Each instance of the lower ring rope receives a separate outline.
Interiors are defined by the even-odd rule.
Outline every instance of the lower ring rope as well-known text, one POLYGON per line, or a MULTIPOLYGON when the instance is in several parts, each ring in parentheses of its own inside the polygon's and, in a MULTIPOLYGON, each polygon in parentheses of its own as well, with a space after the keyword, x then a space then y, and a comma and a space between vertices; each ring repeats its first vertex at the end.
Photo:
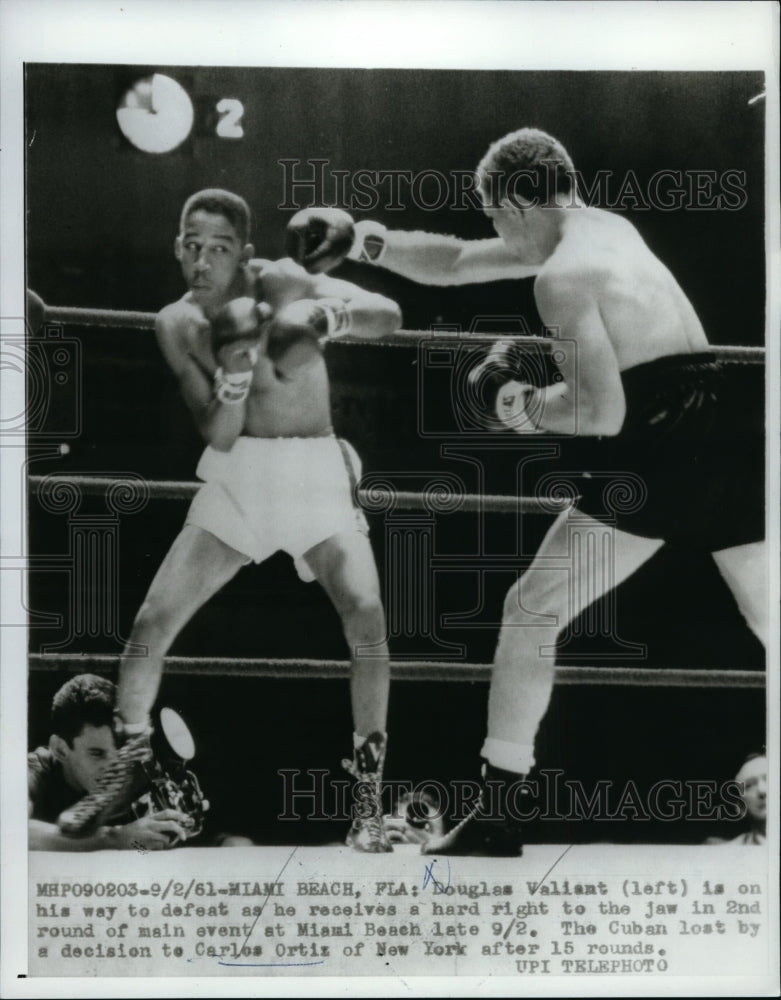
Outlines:
MULTIPOLYGON (((560 685, 758 689, 765 686, 765 674, 761 671, 718 669, 561 666, 555 670, 555 684, 560 685)), ((347 661, 302 659, 175 657, 165 658, 166 673, 193 676, 207 675, 299 679, 340 679, 349 677, 351 664, 347 661)), ((488 682, 492 668, 491 664, 454 663, 431 661, 398 661, 391 663, 391 676, 393 680, 488 682)), ((116 670, 120 656, 105 654, 50 654, 29 654, 29 664, 32 669, 42 671, 65 669, 73 671, 96 670, 116 670)))
MULTIPOLYGON (((442 492, 430 495, 408 491, 399 491, 377 487, 370 490, 357 490, 358 502, 369 512, 381 512, 392 509, 417 510, 428 510, 440 513, 472 512, 535 513, 556 513, 573 505, 575 501, 572 497, 559 498, 553 497, 538 498, 503 495, 488 496, 442 492)), ((146 491, 151 499, 191 499, 204 483, 181 481, 148 481, 138 478, 105 477, 55 474, 30 476, 28 482, 33 494, 56 489, 64 485, 75 486, 85 496, 101 496, 112 487, 123 485, 133 490, 146 491)))

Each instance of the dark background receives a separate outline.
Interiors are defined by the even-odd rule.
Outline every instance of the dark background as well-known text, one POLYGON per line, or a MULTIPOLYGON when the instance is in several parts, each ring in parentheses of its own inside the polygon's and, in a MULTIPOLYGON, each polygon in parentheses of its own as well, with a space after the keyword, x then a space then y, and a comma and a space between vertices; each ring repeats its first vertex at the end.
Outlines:
MULTIPOLYGON (((761 73, 689 73, 487 72, 64 66, 28 66, 26 81, 29 282, 48 303, 155 311, 182 294, 180 277, 171 255, 181 205, 188 194, 205 186, 223 186, 244 196, 256 213, 255 242, 259 256, 278 257, 284 252, 284 224, 291 213, 277 210, 285 200, 283 159, 326 158, 330 170, 473 170, 491 142, 523 124, 546 129, 562 141, 587 181, 606 168, 620 183, 631 169, 643 189, 658 170, 746 171, 747 202, 739 211, 641 211, 628 213, 649 243, 683 284, 714 343, 761 344, 764 319, 763 193, 763 105, 746 105, 765 86, 761 73), (193 134, 177 151, 163 155, 142 154, 124 139, 114 119, 117 101, 128 84, 152 71, 165 72, 183 84, 198 109, 193 134), (226 140, 214 135, 212 108, 224 96, 242 101, 244 139, 226 140)), ((427 327, 437 315, 468 328, 474 314, 527 311, 529 298, 526 282, 487 289, 424 289, 388 275, 360 270, 362 281, 393 292, 402 304, 407 328, 427 327)), ((407 197, 402 211, 375 210, 371 215, 390 225, 447 232, 470 238, 495 235, 480 211, 419 211, 407 197)))
MULTIPOLYGON (((281 159, 327 158, 330 170, 472 170, 492 140, 526 123, 560 137, 588 182, 601 168, 614 171, 613 193, 631 169, 643 190, 657 170, 745 171, 746 202, 738 211, 626 210, 651 247, 674 271, 715 344, 762 345, 764 334, 763 110, 746 102, 764 87, 759 73, 548 73, 282 70, 32 65, 26 75, 27 281, 49 304, 154 311, 184 292, 172 249, 182 201, 201 186, 224 186, 245 196, 257 214, 254 239, 259 257, 282 255, 287 217, 281 159), (127 84, 152 71, 167 72, 188 90, 197 108, 194 132, 181 148, 159 157, 136 151, 121 135, 113 112, 127 84), (216 138, 210 109, 224 96, 243 102, 243 140, 216 138)), ((50 327, 38 344, 47 409, 30 444, 31 472, 132 473, 151 478, 191 479, 202 446, 149 332, 50 327)), ((218 677, 165 679, 160 700, 184 710, 198 739, 200 773, 214 806, 210 833, 226 828, 272 842, 339 837, 339 826, 274 824, 279 794, 277 767, 333 768, 349 750, 351 726, 346 681, 280 681, 218 677)), ((642 789, 660 779, 731 778, 744 755, 764 742, 764 692, 564 687, 558 689, 539 738, 538 763, 592 786, 597 779, 634 780, 642 789)), ((73 563, 75 528, 90 520, 110 534, 103 500, 85 501, 77 511, 53 513, 30 501, 30 550, 44 565, 30 576, 31 649, 117 653, 158 564, 183 521, 184 504, 159 500, 114 522, 119 542, 116 577, 75 580, 56 560, 73 563), (97 604, 115 594, 116 621, 94 629, 78 623, 70 604, 77 586, 97 604), (65 616, 63 627, 35 625, 41 612, 65 616)), ((463 442, 456 432, 433 438, 421 436, 421 405, 447 408, 448 375, 422 373, 417 349, 329 347, 336 429, 354 442, 368 470, 419 490, 441 470, 464 477, 468 491, 504 492, 513 487, 514 464, 492 459, 481 486, 465 463, 443 456, 441 446, 463 442), (422 473, 411 486, 400 473, 422 473)), ((665 549, 618 591, 619 634, 648 648, 642 665, 764 669, 763 651, 745 626, 708 556, 665 549)), ((197 656, 346 657, 338 621, 318 586, 300 584, 287 557, 281 555, 242 572, 184 631, 171 652, 197 656)), ((391 691, 389 778, 473 778, 484 731, 486 684, 399 682, 391 691)), ((392 655, 424 659, 442 652, 442 643, 460 644, 462 660, 490 662, 503 595, 546 527, 544 517, 525 517, 522 553, 513 517, 488 517, 483 575, 440 573, 434 607, 438 615, 477 609, 470 625, 437 625, 437 636, 391 636, 392 655), (490 554, 520 554, 515 566, 494 566, 490 554)), ((398 299, 409 329, 441 324, 490 330, 492 317, 520 317, 528 331, 540 332, 528 281, 444 289, 426 288, 377 270, 346 264, 339 274, 398 299)), ((542 824, 530 834, 536 839, 699 840, 712 830, 709 824, 542 824)), ((407 202, 401 212, 381 207, 368 214, 393 226, 478 238, 493 235, 488 221, 477 211, 424 211, 407 202)), ((478 521, 473 514, 438 517, 434 554, 455 557, 476 552, 478 521)), ((30 680, 30 745, 47 739, 47 703, 66 675, 32 672, 30 680)), ((391 586, 385 554, 393 519, 374 514, 370 525, 382 579, 391 586)), ((592 639, 577 638, 567 651, 584 663, 605 663, 603 647, 592 639)))

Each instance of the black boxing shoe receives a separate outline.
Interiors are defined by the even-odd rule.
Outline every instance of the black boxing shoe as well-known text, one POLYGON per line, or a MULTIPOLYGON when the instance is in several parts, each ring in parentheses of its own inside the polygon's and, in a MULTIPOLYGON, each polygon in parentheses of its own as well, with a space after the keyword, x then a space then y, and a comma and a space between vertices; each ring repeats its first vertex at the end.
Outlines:
POLYGON ((142 766, 152 759, 151 729, 143 733, 128 737, 119 748, 116 756, 101 775, 95 791, 85 796, 75 804, 62 812, 57 821, 58 828, 66 837, 79 838, 91 836, 112 817, 122 812, 149 783, 142 766))
POLYGON ((386 853, 394 851, 384 826, 381 785, 386 746, 385 737, 379 732, 369 735, 361 747, 355 749, 353 760, 344 759, 341 764, 357 781, 354 792, 353 821, 346 840, 347 845, 361 853, 386 853))
POLYGON ((482 779, 479 794, 466 817, 453 828, 440 837, 432 837, 421 847, 421 853, 427 854, 496 857, 520 857, 523 853, 523 833, 516 796, 529 796, 530 790, 526 783, 526 776, 500 769, 484 762, 481 773, 482 779))

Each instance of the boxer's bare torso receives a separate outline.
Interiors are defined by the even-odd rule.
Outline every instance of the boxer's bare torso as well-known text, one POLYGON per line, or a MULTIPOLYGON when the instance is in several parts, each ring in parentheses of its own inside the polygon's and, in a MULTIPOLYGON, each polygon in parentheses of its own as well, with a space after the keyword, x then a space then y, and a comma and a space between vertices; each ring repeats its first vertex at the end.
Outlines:
MULTIPOLYGON (((650 250, 631 223, 617 215, 598 209, 581 207, 561 214, 561 239, 553 253, 542 266, 535 282, 535 295, 542 320, 555 328, 558 317, 567 317, 566 329, 576 340, 583 328, 582 319, 593 312, 606 333, 621 371, 664 356, 689 353, 708 348, 707 338, 693 307, 670 272, 650 250)), ((589 345, 587 337, 582 344, 582 356, 587 358, 589 345)))
MULTIPOLYGON (((484 271, 492 254, 498 260, 493 279, 534 276, 534 297, 542 321, 560 343, 558 364, 564 381, 534 392, 537 431, 611 436, 620 433, 627 407, 620 372, 659 358, 707 349, 707 340, 696 313, 671 273, 646 245, 633 225, 622 217, 575 202, 565 206, 491 207, 485 210, 504 246, 503 259, 496 240, 485 241, 484 271)), ((479 244, 472 244, 471 256, 479 261, 479 244)), ((527 423, 525 433, 535 428, 527 423)))
MULTIPOLYGON (((313 351, 306 363, 288 369, 273 364, 264 351, 268 330, 261 330, 258 357, 247 402, 243 435, 255 437, 312 437, 332 434, 329 385, 325 363, 321 352, 313 351)), ((187 364, 195 365, 210 383, 218 366, 212 350, 210 319, 189 291, 183 298, 163 309, 158 318, 158 338, 165 357, 176 374, 187 364)), ((274 313, 290 303, 312 295, 313 278, 291 260, 272 261, 255 259, 245 265, 240 289, 236 289, 236 296, 249 295, 267 303, 274 313)))

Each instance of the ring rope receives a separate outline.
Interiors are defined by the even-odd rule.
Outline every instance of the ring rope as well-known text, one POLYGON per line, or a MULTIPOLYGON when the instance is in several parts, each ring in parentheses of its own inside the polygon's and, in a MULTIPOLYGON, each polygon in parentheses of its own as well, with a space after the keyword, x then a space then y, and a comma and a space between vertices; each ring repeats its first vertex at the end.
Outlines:
MULTIPOLYGON (((504 495, 485 496, 473 494, 460 494, 446 491, 427 494, 377 487, 370 490, 357 489, 358 502, 369 512, 381 512, 392 509, 419 510, 441 513, 470 512, 529 513, 557 513, 572 506, 577 501, 569 496, 561 498, 551 497, 539 498, 504 495)), ((30 476, 28 481, 32 493, 36 495, 68 485, 76 486, 84 496, 100 496, 119 483, 146 494, 152 499, 191 499, 203 484, 199 482, 175 481, 147 481, 135 478, 107 477, 56 474, 30 476)))
MULTIPOLYGON (((555 671, 555 683, 561 685, 759 689, 765 685, 764 671, 719 669, 558 666, 555 671)), ((205 675, 299 679, 338 679, 350 677, 349 661, 302 659, 220 658, 172 656, 165 659, 166 673, 193 676, 205 675)), ((391 663, 391 676, 394 680, 484 682, 490 681, 492 664, 460 663, 430 661, 397 661, 391 663)), ((115 670, 121 657, 111 654, 77 654, 45 653, 29 655, 30 668, 40 671, 52 671, 65 668, 72 671, 115 670)))
MULTIPOLYGON (((72 307, 46 306, 44 323, 94 327, 151 330, 155 327, 156 313, 72 307)), ((382 338, 368 338, 357 333, 340 336, 338 341, 362 344, 374 344, 381 343, 385 346, 404 346, 417 343, 422 340, 451 342, 464 336, 471 343, 485 343, 507 339, 507 335, 486 333, 478 334, 422 330, 399 330, 382 338)), ((531 344, 550 347, 550 338, 527 335, 523 339, 531 344)))
POLYGON ((99 326, 111 329, 121 328, 125 329, 154 330, 157 313, 151 312, 53 306, 47 305, 44 314, 44 323, 85 326, 99 326))
MULTIPOLYGON (((552 338, 525 335, 461 332, 421 330, 400 330, 380 338, 366 338, 357 333, 338 338, 340 342, 370 345, 393 346, 405 346, 423 341, 440 341, 452 344, 456 339, 472 344, 483 344, 506 340, 510 337, 536 349, 541 348, 548 350, 556 341, 552 338)), ((155 327, 156 313, 147 312, 58 306, 46 306, 44 323, 94 327, 151 330, 155 327)), ((763 361, 765 356, 764 347, 720 346, 711 345, 712 352, 725 360, 763 361)))

